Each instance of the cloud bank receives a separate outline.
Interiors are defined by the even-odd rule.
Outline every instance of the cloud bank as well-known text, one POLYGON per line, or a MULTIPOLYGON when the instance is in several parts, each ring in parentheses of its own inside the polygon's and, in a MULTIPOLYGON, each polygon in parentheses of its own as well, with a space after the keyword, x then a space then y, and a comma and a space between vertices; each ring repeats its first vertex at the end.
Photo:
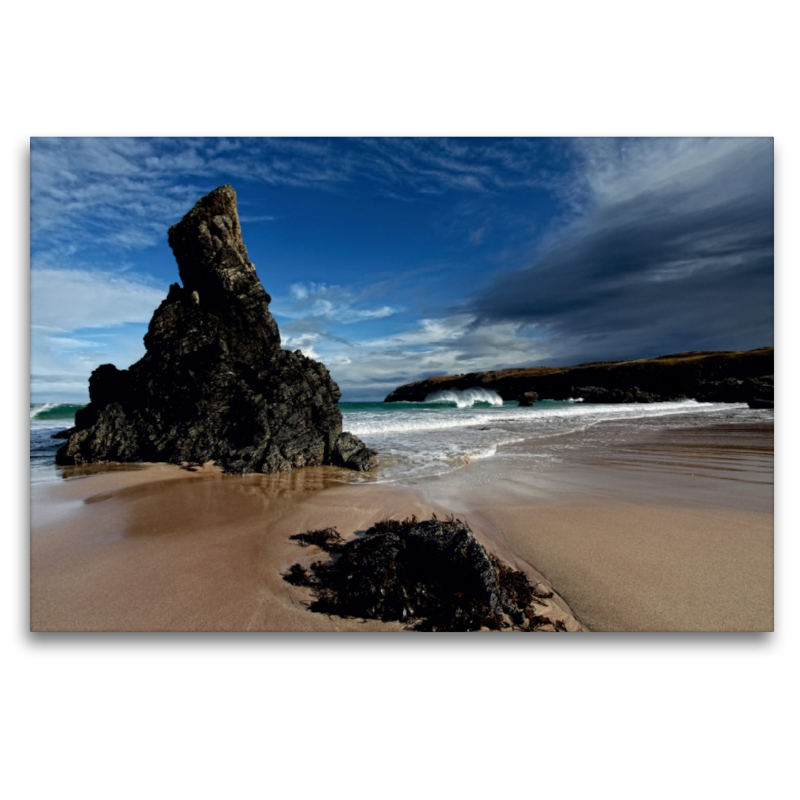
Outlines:
POLYGON ((527 268, 498 275, 465 306, 479 325, 507 322, 534 329, 551 361, 640 357, 685 349, 739 349, 773 343, 773 140, 715 139, 711 140, 641 140, 627 144, 591 140, 579 143, 585 167, 583 184, 585 215, 544 243, 543 253, 527 268))

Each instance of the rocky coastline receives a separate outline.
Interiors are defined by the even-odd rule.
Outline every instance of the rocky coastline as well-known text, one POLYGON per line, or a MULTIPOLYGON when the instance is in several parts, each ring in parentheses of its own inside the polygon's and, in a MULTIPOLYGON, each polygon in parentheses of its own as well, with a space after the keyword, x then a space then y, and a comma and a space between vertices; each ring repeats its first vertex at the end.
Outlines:
POLYGON ((432 392, 456 389, 482 388, 495 391, 506 401, 516 401, 525 406, 543 400, 583 399, 586 403, 644 403, 681 400, 690 398, 705 402, 744 402, 755 408, 772 407, 774 400, 774 347, 766 347, 749 351, 704 351, 681 353, 634 361, 596 362, 563 367, 537 367, 477 372, 452 376, 436 376, 400 386, 387 396, 383 402, 423 402, 432 392))

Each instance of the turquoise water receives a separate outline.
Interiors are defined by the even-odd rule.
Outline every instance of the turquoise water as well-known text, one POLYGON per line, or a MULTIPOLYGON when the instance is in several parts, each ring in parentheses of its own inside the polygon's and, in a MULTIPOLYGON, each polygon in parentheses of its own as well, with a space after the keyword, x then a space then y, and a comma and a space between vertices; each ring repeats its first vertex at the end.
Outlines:
MULTIPOLYGON (((564 449, 573 445, 569 434, 585 432, 602 444, 602 437, 618 437, 621 432, 666 427, 689 427, 720 422, 753 421, 757 415, 772 418, 772 411, 753 412, 743 404, 700 403, 692 401, 645 404, 604 405, 575 402, 542 401, 530 407, 521 407, 515 402, 505 402, 493 392, 481 388, 462 392, 440 392, 428 397, 425 403, 392 403, 372 402, 340 403, 344 429, 357 435, 379 453, 380 465, 375 474, 360 476, 365 480, 411 482, 457 469, 474 460, 493 457, 501 447, 530 440, 538 446, 515 448, 518 457, 528 459, 528 466, 545 469, 559 458, 564 449)), ((55 452, 64 441, 52 438, 53 434, 74 424, 74 416, 81 404, 31 404, 31 460, 32 480, 56 480, 60 474, 54 463, 55 452)))
POLYGON ((54 424, 67 423, 70 427, 74 422, 74 417, 76 412, 85 406, 81 404, 70 404, 30 403, 30 413, 31 423, 50 423, 54 424))

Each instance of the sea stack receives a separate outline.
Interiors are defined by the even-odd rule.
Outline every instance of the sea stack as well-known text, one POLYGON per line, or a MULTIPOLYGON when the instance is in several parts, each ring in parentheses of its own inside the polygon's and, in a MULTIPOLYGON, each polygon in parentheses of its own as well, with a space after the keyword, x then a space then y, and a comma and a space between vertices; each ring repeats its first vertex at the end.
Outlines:
POLYGON ((243 243, 234 188, 225 184, 203 197, 183 219, 169 229, 169 243, 175 256, 183 286, 174 283, 153 316, 144 339, 146 355, 126 371, 104 363, 89 378, 90 404, 76 415, 76 427, 55 458, 60 465, 104 461, 158 461, 178 464, 214 461, 227 473, 286 472, 299 467, 327 464, 368 471, 377 465, 377 454, 352 434, 342 432, 342 417, 337 405, 341 392, 324 365, 297 352, 282 350, 279 329, 269 310, 270 297, 263 288, 243 243))

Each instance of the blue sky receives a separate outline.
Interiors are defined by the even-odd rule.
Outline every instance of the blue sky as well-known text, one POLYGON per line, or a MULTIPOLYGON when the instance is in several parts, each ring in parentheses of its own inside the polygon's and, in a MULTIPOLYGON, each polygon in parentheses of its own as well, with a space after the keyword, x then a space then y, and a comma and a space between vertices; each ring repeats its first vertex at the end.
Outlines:
POLYGON ((85 402, 89 373, 102 362, 126 367, 141 357, 147 321, 179 274, 167 242, 167 228, 183 216, 200 196, 226 182, 236 188, 245 243, 272 304, 285 346, 324 361, 343 390, 343 400, 380 399, 401 383, 429 376, 507 367, 654 356, 683 350, 752 348, 773 343, 773 145, 771 139, 131 139, 31 139, 31 400, 85 402))

